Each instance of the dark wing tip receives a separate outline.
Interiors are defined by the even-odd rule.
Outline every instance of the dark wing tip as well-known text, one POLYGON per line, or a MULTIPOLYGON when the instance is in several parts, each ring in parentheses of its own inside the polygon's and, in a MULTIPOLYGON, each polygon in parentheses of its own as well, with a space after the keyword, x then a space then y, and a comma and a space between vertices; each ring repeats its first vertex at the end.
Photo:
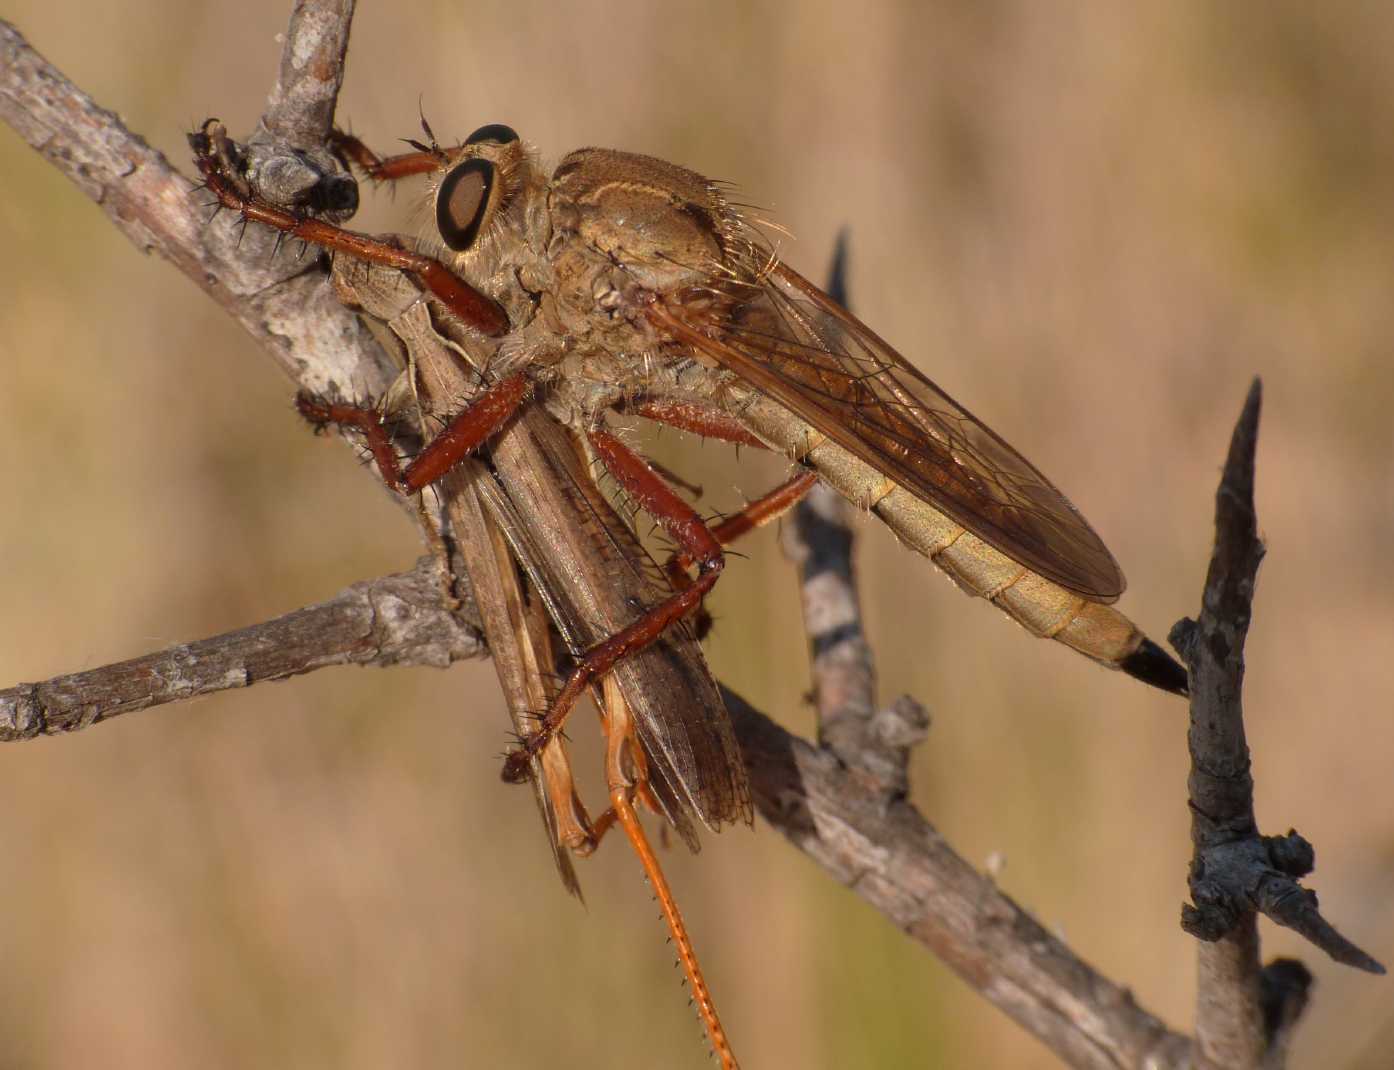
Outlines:
POLYGON ((1119 663, 1118 667, 1126 673, 1144 682, 1163 690, 1183 696, 1189 695, 1187 670, 1152 640, 1144 638, 1138 648, 1119 663))

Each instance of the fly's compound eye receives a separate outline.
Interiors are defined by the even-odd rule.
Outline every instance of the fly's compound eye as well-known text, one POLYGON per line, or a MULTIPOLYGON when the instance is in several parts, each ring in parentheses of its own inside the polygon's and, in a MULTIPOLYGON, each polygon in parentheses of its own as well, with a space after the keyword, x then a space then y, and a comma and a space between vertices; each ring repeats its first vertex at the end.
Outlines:
POLYGON ((493 142, 501 144, 507 144, 519 141, 519 135, 509 126, 502 124, 489 124, 476 129, 463 143, 468 146, 477 144, 481 142, 493 142))
POLYGON ((436 197, 436 221, 441 238, 448 247, 457 252, 463 252, 474 244, 496 198, 496 169, 494 164, 481 158, 470 158, 456 165, 441 182, 436 197))

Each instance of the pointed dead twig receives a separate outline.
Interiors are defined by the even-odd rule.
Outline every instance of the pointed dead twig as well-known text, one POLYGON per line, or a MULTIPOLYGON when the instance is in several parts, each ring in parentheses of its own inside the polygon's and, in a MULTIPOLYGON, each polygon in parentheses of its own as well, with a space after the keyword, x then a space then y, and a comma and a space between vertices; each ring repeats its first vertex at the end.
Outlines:
POLYGON ((1192 765, 1188 784, 1194 851, 1189 881, 1193 904, 1182 908, 1184 930, 1201 939, 1196 1049, 1203 1066, 1240 1068, 1281 1065, 1273 1060, 1306 1001, 1310 975, 1297 963, 1283 959, 1260 971, 1257 913, 1297 931, 1341 963, 1383 974, 1381 965, 1339 934, 1319 913, 1315 894, 1297 884, 1314 866, 1314 849, 1293 830, 1283 837, 1260 836, 1253 808, 1253 782, 1242 712, 1243 648, 1251 617, 1257 570, 1264 554, 1253 500, 1256 445, 1261 404, 1261 384, 1255 379, 1234 432, 1216 500, 1216 540, 1205 584, 1200 621, 1182 620, 1172 629, 1170 640, 1189 668, 1192 700, 1188 740, 1192 765))

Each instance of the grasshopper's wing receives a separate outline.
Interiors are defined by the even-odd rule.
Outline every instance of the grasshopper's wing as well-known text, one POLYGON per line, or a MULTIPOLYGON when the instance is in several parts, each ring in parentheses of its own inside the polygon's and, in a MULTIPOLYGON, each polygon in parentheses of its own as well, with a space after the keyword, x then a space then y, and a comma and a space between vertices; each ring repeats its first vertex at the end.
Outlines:
POLYGON ((818 431, 1022 565, 1057 584, 1097 602, 1113 602, 1126 586, 1117 562, 1074 506, 1029 462, 821 290, 778 261, 772 261, 751 281, 716 276, 708 287, 661 298, 650 306, 649 317, 661 330, 734 373, 811 424, 818 431))
MULTIPOLYGON (((467 571, 492 658, 502 684, 515 732, 522 737, 534 728, 537 712, 546 708, 549 697, 544 675, 552 672, 551 638, 544 619, 532 612, 506 538, 492 510, 485 508, 481 499, 492 482, 482 463, 468 460, 456 484, 455 541, 466 561, 467 571)), ((543 755, 533 757, 529 777, 546 830, 557 869, 567 891, 582 899, 579 882, 569 853, 560 841, 559 822, 547 784, 548 771, 543 767, 543 755)))
MULTIPOLYGON (((505 531, 518 540, 512 548, 550 608, 554 620, 575 654, 582 652, 630 624, 642 610, 672 593, 665 577, 634 534, 597 487, 569 431, 534 406, 495 442, 491 452, 505 508, 526 514, 505 531)), ((696 638, 681 621, 666 630, 653 644, 622 659, 612 670, 631 709, 646 758, 651 785, 673 827, 694 851, 698 846, 692 814, 713 830, 728 822, 751 822, 752 810, 743 761, 730 719, 696 638)))

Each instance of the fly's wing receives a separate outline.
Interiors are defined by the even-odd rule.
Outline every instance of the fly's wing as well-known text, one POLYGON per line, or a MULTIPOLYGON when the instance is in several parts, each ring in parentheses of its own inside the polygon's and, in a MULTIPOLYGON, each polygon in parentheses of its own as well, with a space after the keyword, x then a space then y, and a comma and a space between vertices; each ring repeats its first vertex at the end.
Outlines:
POLYGON ((1068 590, 1100 603, 1114 602, 1126 585, 1115 559, 1078 511, 1035 467, 818 288, 778 261, 771 261, 753 281, 716 277, 709 287, 663 298, 650 306, 649 316, 660 328, 731 371, 808 422, 827 437, 1019 563, 1068 590))
MULTIPOLYGON (((525 411, 493 443, 490 454, 499 491, 485 500, 515 521, 501 523, 514 551, 575 655, 633 622, 642 611, 672 592, 665 579, 634 534, 596 486, 569 432, 534 405, 525 411)), ((753 820, 744 764, 730 719, 696 638, 682 622, 666 630, 652 645, 621 660, 612 671, 632 711, 653 788, 672 826, 694 851, 698 846, 692 814, 713 830, 728 822, 753 820)))

